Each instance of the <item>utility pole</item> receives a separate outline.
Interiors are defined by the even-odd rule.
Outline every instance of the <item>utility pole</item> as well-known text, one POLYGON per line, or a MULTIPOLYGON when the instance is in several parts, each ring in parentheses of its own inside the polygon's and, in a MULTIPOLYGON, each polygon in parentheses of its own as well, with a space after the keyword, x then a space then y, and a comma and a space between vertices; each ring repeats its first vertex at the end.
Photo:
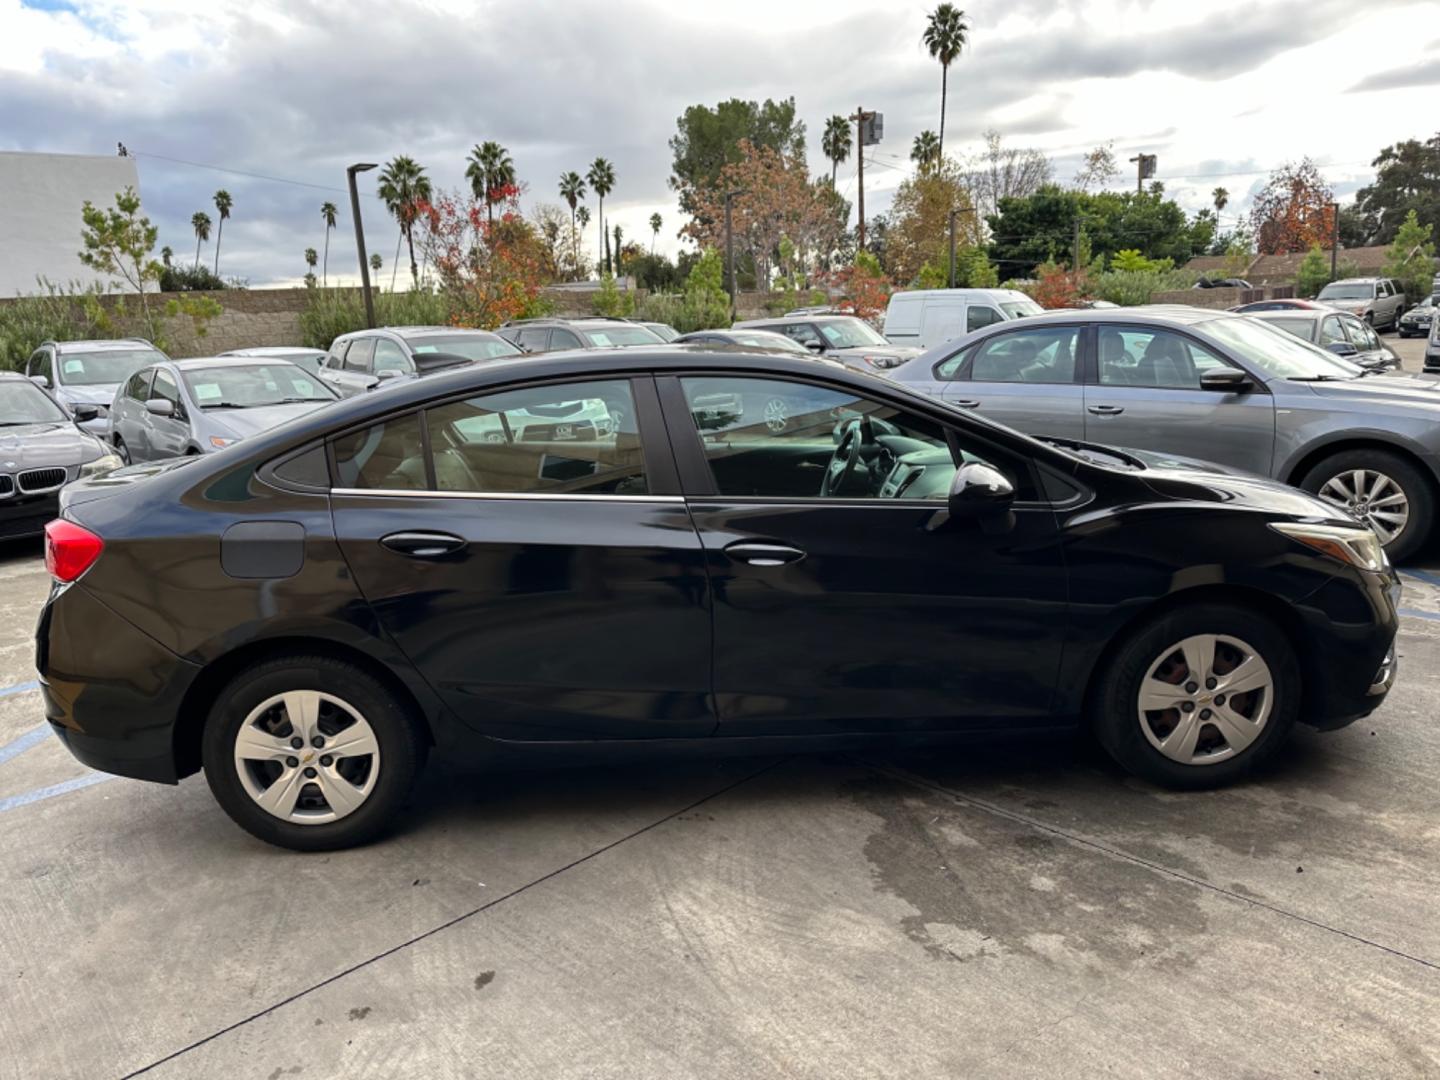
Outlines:
POLYGON ((1137 164, 1137 194, 1143 194, 1144 180, 1154 177, 1157 166, 1157 159, 1155 154, 1140 154, 1127 160, 1137 164))
POLYGON ((1338 224, 1339 202, 1332 202, 1330 206, 1332 217, 1332 239, 1330 277, 1332 281, 1336 279, 1337 269, 1338 245, 1338 224))
POLYGON ((377 163, 358 163, 347 167, 347 179, 357 244, 367 328, 375 328, 374 306, 369 277, 369 266, 366 252, 356 179, 357 173, 376 169, 377 163))
POLYGON ((736 285, 733 256, 732 205, 733 199, 745 193, 744 189, 725 192, 724 198, 724 222, 725 234, 727 290, 730 302, 730 316, 733 324, 736 314, 736 285))
POLYGON ((857 250, 864 250, 866 240, 863 169, 865 147, 878 144, 883 136, 883 115, 874 111, 866 112, 861 105, 855 114, 847 118, 857 124, 857 195, 858 211, 857 250))

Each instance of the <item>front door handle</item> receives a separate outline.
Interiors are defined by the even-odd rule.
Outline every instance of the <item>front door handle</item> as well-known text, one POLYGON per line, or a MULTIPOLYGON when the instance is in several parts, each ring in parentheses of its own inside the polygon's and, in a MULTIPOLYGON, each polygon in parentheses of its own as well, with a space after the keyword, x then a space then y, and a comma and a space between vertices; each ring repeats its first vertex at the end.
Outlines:
POLYGON ((1123 406, 1109 405, 1102 405, 1087 406, 1087 411, 1098 416, 1110 416, 1122 414, 1124 410, 1123 406))
POLYGON ((435 532, 398 532, 387 535, 380 540, 381 545, 392 551, 412 557, 423 558, 434 558, 463 549, 467 543, 464 539, 450 534, 435 532))
POLYGON ((793 547, 779 544, 751 541, 736 541, 723 548, 725 554, 734 561, 758 567, 773 567, 798 562, 805 558, 805 552, 793 547))
POLYGON ((956 400, 952 403, 960 407, 970 409, 977 409, 981 406, 981 402, 976 399, 963 399, 961 400, 956 400))

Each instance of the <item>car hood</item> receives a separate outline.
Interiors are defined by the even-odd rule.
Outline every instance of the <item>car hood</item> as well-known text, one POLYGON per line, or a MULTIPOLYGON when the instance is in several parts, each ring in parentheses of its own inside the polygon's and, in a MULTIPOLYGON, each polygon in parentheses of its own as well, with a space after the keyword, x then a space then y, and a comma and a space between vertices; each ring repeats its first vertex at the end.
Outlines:
POLYGON ((215 433, 237 439, 241 439, 272 429, 287 421, 314 411, 330 403, 329 400, 238 409, 213 409, 204 411, 205 427, 215 433))
POLYGON ((55 421, 0 428, 0 471, 11 472, 46 466, 73 465, 94 460, 104 453, 103 447, 95 437, 80 430, 71 421, 55 421))
POLYGON ((1393 372, 1333 382, 1287 382, 1290 386, 1302 388, 1322 398, 1350 400, 1367 407, 1388 404, 1407 405, 1440 406, 1440 376, 1393 372))
POLYGON ((882 345, 862 346, 839 348, 830 348, 832 353, 843 356, 853 356, 858 358, 867 355, 879 355, 892 356, 902 360, 909 360, 923 353, 923 349, 910 346, 897 346, 886 343, 882 345))
POLYGON ((1273 480, 1234 472, 1221 473, 1186 469, 1154 469, 1142 474, 1144 483, 1159 495, 1194 502, 1207 502, 1291 517, 1311 519, 1350 525, 1362 524, 1345 510, 1308 493, 1273 480))
POLYGON ((76 386, 62 385, 55 392, 57 396, 70 403, 85 403, 109 406, 113 402, 120 384, 80 385, 76 386))

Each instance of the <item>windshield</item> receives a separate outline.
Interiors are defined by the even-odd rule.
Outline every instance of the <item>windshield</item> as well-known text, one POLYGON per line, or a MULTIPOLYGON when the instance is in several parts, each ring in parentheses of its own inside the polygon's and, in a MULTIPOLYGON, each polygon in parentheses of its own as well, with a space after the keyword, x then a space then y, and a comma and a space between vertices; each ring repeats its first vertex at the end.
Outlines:
POLYGON ((1317 296, 1317 300, 1321 301, 1330 300, 1359 300, 1372 298, 1374 294, 1373 286, 1366 284, 1350 284, 1334 283, 1325 286, 1317 296))
POLYGON ((845 319, 822 323, 817 326, 831 347, 844 348, 875 346, 884 346, 888 344, 882 336, 858 318, 845 319))
POLYGON ((592 346, 601 347, 651 345, 663 342, 656 334, 642 326, 636 325, 621 325, 602 329, 586 329, 584 333, 592 346))
POLYGON ((764 348, 799 353, 809 356, 809 350, 792 339, 781 334, 776 333, 756 332, 745 333, 741 332, 732 332, 732 338, 738 344, 747 346, 764 348))
POLYGON ((0 427, 69 420, 67 415, 54 401, 30 381, 8 380, 0 383, 0 427))
POLYGON ((248 366, 229 366, 183 370, 182 378, 193 400, 202 408, 248 408, 307 401, 332 401, 337 396, 328 386, 302 369, 289 364, 277 363, 248 366))
POLYGON ((65 351, 59 356, 57 369, 58 383, 65 386, 87 386, 120 384, 140 368, 166 360, 165 356, 154 349, 138 348, 133 350, 116 349, 88 352, 75 352, 65 351))
POLYGON ((1283 330, 1256 319, 1227 317, 1214 319, 1200 324, 1204 331, 1269 378, 1302 379, 1339 379, 1359 377, 1364 369, 1283 330))
POLYGON ((1027 300, 1001 302, 999 306, 1009 319, 1013 319, 1040 314, 1045 310, 1032 300, 1027 300))
POLYGON ((462 356, 470 360, 485 360, 520 355, 520 350, 509 342, 499 336, 486 333, 429 335, 421 339, 406 339, 412 350, 416 355, 440 352, 462 356))

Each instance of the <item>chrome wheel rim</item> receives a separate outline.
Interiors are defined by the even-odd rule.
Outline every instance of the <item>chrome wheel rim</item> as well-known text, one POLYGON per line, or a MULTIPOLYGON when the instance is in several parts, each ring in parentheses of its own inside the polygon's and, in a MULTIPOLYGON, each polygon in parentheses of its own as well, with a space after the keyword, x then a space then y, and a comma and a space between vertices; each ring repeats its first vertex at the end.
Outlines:
POLYGON ((1328 501, 1344 507, 1368 524, 1384 544, 1390 544, 1404 531, 1409 519, 1409 501, 1402 488, 1390 477, 1375 470, 1353 469, 1339 473, 1324 483, 1318 494, 1328 501))
POLYGON ((1237 756, 1259 737, 1271 715, 1275 683, 1267 663, 1253 647, 1235 636, 1206 634, 1190 636, 1164 650, 1150 665, 1139 689, 1137 711, 1142 732, 1153 747, 1170 759, 1185 765, 1211 765, 1237 756))
POLYGON ((302 825, 324 824, 344 818, 360 808, 373 790, 380 771, 381 759, 378 742, 371 726, 356 709, 335 695, 309 690, 297 690, 274 695, 251 710, 236 733, 233 762, 245 791, 264 811, 281 820, 302 825))
POLYGON ((788 405, 783 399, 773 398, 766 402, 763 413, 763 419, 768 429, 775 432, 783 431, 788 425, 788 405))

